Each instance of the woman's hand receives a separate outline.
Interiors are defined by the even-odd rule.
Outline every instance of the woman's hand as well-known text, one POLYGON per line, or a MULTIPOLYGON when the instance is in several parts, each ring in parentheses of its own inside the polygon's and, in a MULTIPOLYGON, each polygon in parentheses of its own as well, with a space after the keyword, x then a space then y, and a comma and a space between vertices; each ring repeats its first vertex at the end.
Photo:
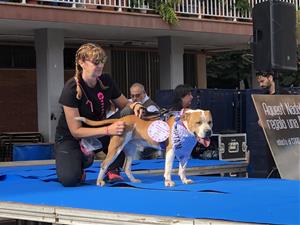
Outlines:
POLYGON ((125 127, 125 123, 122 121, 118 121, 114 123, 107 127, 107 135, 122 135, 124 131, 125 127))
POLYGON ((145 108, 141 103, 137 102, 136 102, 132 104, 131 103, 130 107, 134 112, 134 114, 140 118, 142 117, 145 112, 145 108))

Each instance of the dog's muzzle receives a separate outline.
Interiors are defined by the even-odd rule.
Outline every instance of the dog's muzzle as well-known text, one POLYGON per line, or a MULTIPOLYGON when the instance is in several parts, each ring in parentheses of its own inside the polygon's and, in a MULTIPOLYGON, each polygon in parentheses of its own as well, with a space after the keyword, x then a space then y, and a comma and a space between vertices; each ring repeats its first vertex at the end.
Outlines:
POLYGON ((200 137, 195 133, 193 134, 197 137, 197 141, 205 147, 208 147, 210 144, 210 136, 212 135, 212 131, 210 130, 206 130, 208 131, 205 131, 204 137, 200 137))

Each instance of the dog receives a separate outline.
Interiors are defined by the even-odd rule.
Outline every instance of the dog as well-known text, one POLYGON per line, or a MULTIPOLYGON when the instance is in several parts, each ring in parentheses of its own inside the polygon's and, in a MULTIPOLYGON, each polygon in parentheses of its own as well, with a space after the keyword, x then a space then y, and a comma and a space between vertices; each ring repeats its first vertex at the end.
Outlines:
MULTIPOLYGON (((167 125, 170 129, 168 132, 166 141, 164 142, 166 149, 166 153, 164 177, 165 178, 164 185, 170 187, 175 185, 171 178, 173 163, 175 155, 179 161, 179 170, 178 174, 183 184, 189 184, 193 182, 191 179, 187 179, 185 172, 185 169, 189 158, 193 148, 196 145, 197 141, 207 147, 211 143, 209 138, 212 134, 212 130, 213 124, 211 112, 208 110, 201 110, 189 110, 183 111, 174 115, 170 115, 166 121, 167 125)), ((160 143, 152 139, 147 131, 153 122, 153 121, 144 120, 134 115, 129 115, 116 119, 110 119, 99 121, 94 121, 81 117, 74 118, 91 126, 102 126, 111 124, 117 121, 123 121, 125 124, 125 128, 123 134, 119 136, 112 136, 108 148, 108 152, 106 157, 102 162, 100 171, 97 180, 97 186, 105 186, 104 177, 108 167, 116 158, 123 149, 126 157, 124 168, 125 173, 131 182, 142 182, 132 176, 131 167, 132 161, 136 150, 132 148, 128 149, 124 148, 129 141, 136 141, 145 146, 149 146, 161 150, 160 143)))

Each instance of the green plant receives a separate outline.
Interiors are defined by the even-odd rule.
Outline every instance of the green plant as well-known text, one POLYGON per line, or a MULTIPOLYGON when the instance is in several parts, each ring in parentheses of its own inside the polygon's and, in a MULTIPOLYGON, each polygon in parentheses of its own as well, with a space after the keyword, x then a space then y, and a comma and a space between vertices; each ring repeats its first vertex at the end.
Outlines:
POLYGON ((247 61, 243 59, 242 55, 250 53, 246 50, 242 51, 237 51, 229 52, 217 53, 209 58, 208 57, 207 64, 208 88, 239 88, 240 81, 246 80, 250 81, 251 77, 251 62, 247 61))
POLYGON ((174 7, 175 5, 180 3, 182 1, 180 0, 169 0, 165 2, 163 1, 161 1, 159 5, 158 3, 156 10, 165 22, 169 23, 170 24, 175 24, 178 22, 178 18, 174 9, 174 7))
MULTIPOLYGON (((155 10, 155 12, 159 14, 165 22, 172 25, 177 23, 178 22, 178 18, 175 11, 174 6, 177 4, 181 3, 181 0, 166 0, 168 1, 162 0, 144 0, 143 3, 145 4, 149 4, 149 7, 155 10)), ((143 2, 142 1, 136 0, 132 0, 131 3, 131 7, 132 7, 136 6, 139 2, 143 2)))
POLYGON ((249 11, 251 8, 248 0, 236 0, 235 5, 235 7, 239 12, 244 13, 247 11, 249 11))

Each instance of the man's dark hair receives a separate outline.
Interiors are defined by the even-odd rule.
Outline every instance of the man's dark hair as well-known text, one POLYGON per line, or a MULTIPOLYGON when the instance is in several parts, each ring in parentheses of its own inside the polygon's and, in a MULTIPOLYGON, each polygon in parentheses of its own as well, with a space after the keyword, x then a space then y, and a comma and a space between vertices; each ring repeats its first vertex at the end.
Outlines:
POLYGON ((257 71, 256 73, 256 77, 260 76, 267 77, 271 75, 274 77, 274 72, 270 71, 257 71))

